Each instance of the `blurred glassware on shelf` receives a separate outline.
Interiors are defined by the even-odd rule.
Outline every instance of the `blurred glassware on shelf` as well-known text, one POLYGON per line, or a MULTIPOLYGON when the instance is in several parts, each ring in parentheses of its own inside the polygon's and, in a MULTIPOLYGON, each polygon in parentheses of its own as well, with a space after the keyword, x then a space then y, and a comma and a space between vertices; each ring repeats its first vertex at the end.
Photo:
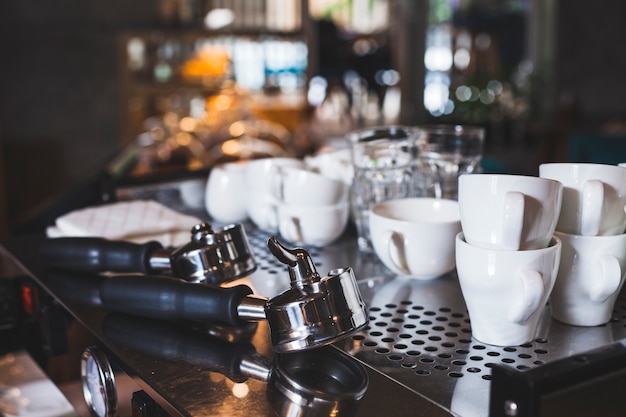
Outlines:
POLYGON ((353 219, 356 225, 358 243, 361 250, 373 252, 369 229, 369 211, 374 204, 393 199, 415 197, 414 172, 417 140, 420 132, 414 128, 405 126, 389 125, 362 129, 350 132, 346 137, 350 145, 354 172, 354 176, 351 189, 351 206, 353 219))
POLYGON ((485 129, 477 126, 447 125, 422 125, 417 127, 419 131, 419 136, 416 142, 418 150, 416 177, 419 195, 426 197, 444 198, 457 200, 458 196, 458 177, 463 174, 470 174, 479 172, 481 159, 483 155, 485 136, 485 129))

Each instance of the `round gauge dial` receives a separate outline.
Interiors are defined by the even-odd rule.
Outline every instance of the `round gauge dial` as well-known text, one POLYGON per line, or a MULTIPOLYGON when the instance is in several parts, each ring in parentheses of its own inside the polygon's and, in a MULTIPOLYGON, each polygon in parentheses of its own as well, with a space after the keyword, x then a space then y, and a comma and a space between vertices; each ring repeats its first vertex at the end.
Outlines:
POLYGON ((115 377, 107 357, 97 346, 91 346, 84 350, 81 359, 81 378, 84 398, 89 409, 92 415, 96 417, 114 417, 117 413, 117 398, 115 384, 115 377))

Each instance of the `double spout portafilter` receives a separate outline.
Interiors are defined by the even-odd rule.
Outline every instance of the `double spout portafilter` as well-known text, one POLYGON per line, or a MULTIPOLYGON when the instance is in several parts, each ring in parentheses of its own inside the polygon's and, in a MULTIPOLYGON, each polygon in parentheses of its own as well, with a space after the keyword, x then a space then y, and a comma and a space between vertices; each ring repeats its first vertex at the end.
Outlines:
POLYGON ((153 318, 164 319, 202 321, 215 321, 234 326, 242 326, 254 321, 267 320, 273 346, 278 353, 309 349, 334 342, 357 331, 368 323, 367 312, 351 268, 331 270, 325 278, 319 275, 308 252, 303 248, 288 249, 273 236, 266 241, 270 252, 281 262, 287 265, 291 283, 289 289, 270 299, 254 295, 252 289, 244 284, 226 288, 212 285, 203 285, 171 277, 136 275, 113 275, 99 282, 99 295, 102 306, 113 311, 153 318))

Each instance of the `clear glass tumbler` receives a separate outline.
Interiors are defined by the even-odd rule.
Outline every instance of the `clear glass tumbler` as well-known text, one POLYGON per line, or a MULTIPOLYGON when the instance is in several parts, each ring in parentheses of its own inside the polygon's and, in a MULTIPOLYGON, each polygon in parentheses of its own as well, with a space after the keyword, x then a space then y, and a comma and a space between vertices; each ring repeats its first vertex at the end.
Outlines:
POLYGON ((413 177, 417 152, 418 129, 406 126, 390 125, 363 129, 351 132, 347 134, 351 149, 354 172, 350 199, 353 219, 355 223, 359 250, 373 252, 369 232, 369 210, 374 204, 392 199, 412 197, 416 195, 415 181, 413 177))
POLYGON ((477 126, 449 125, 425 125, 417 127, 418 137, 416 143, 418 151, 416 166, 415 178, 418 196, 452 199, 457 200, 458 196, 458 177, 463 174, 476 173, 480 171, 480 164, 483 154, 485 138, 485 129, 477 126))

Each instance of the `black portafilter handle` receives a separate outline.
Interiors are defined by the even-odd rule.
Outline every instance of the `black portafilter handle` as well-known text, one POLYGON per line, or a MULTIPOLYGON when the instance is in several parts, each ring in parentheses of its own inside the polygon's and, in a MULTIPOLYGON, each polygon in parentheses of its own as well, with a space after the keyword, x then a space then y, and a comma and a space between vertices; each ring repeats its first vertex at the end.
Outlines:
POLYGON ((236 382, 245 382, 249 377, 241 372, 241 363, 246 357, 256 357, 256 351, 253 345, 249 343, 233 343, 208 335, 196 332, 179 323, 159 321, 146 318, 117 313, 112 313, 103 318, 103 332, 108 339, 121 346, 128 347, 140 353, 159 358, 164 358, 174 361, 183 361, 224 375, 236 382))
POLYGON ((262 319, 264 300, 252 296, 253 290, 244 284, 226 288, 210 285, 199 285, 174 278, 157 276, 131 275, 117 275, 110 277, 102 282, 100 289, 100 297, 103 307, 113 311, 151 318, 173 320, 216 321, 233 326, 242 326, 248 323, 250 317, 244 316, 240 313, 240 307, 251 303, 258 307, 259 319, 262 319))
POLYGON ((150 263, 151 256, 157 251, 162 250, 163 246, 157 240, 141 244, 122 241, 116 241, 92 237, 68 237, 47 239, 41 243, 39 250, 44 262, 47 267, 89 272, 101 272, 105 271, 118 272, 134 271, 146 274, 155 273, 150 263))

